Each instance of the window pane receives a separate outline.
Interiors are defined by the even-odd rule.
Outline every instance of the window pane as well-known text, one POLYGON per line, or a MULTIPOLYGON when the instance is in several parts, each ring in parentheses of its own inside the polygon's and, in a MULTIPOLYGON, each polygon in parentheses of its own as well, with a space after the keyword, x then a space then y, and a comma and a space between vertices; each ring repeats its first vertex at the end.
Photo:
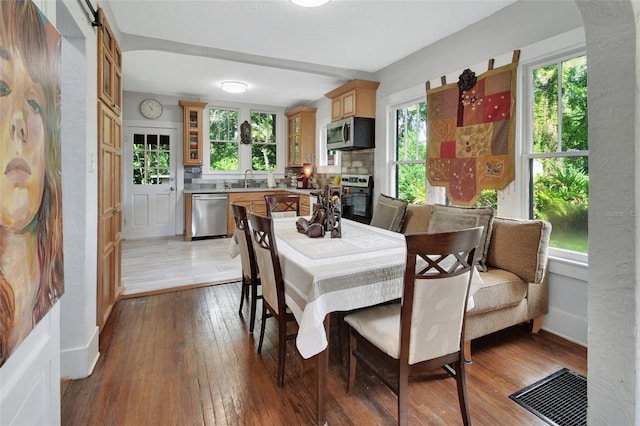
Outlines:
POLYGON ((215 171, 235 171, 239 169, 238 158, 238 144, 234 142, 229 143, 219 142, 212 142, 210 145, 210 170, 215 171))
POLYGON ((533 189, 533 217, 549 221, 553 225, 550 246, 584 253, 588 252, 588 203, 589 181, 587 169, 583 166, 587 163, 587 157, 573 157, 536 159, 531 161, 533 189))
POLYGON ((543 153, 554 152, 558 150, 558 68, 556 64, 544 67, 538 68, 533 71, 533 94, 534 98, 533 119, 533 153, 543 153))
POLYGON ((232 110, 210 108, 209 112, 210 114, 210 141, 238 141, 238 111, 232 110))
POLYGON ((425 163, 421 163, 417 164, 398 164, 396 169, 397 175, 397 197, 399 198, 415 204, 424 204, 426 200, 426 195, 425 184, 426 180, 425 167, 425 163))
POLYGON ((276 168, 276 144, 255 144, 255 142, 252 146, 252 170, 266 171, 275 170, 276 168))
POLYGON ((252 134, 252 142, 269 143, 275 143, 276 139, 275 135, 276 131, 276 113, 265 113, 251 112, 252 134))
POLYGON ((588 150, 587 126, 588 124, 587 117, 587 76, 586 55, 566 61, 562 63, 562 151, 573 150, 588 150))
POLYGON ((399 161, 426 160, 426 102, 421 103, 402 108, 396 110, 397 159, 399 161))

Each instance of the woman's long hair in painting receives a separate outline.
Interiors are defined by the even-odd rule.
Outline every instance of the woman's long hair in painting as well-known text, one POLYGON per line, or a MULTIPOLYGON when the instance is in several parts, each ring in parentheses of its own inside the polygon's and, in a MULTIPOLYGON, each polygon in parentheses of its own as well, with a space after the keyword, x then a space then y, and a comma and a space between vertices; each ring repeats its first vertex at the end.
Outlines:
MULTIPOLYGON (((0 5, 0 22, 4 30, 0 29, 0 44, 6 46, 13 46, 16 52, 21 52, 32 79, 42 85, 45 93, 45 102, 42 115, 45 129, 45 151, 46 163, 43 195, 38 213, 24 231, 37 233, 37 251, 41 278, 37 293, 33 300, 33 327, 48 311, 64 292, 63 273, 62 215, 60 125, 60 36, 47 37, 47 22, 31 0, 1 0, 0 5)), ((6 282, 0 271, 0 348, 0 366, 14 349, 8 347, 15 309, 15 302, 10 284, 6 282)), ((4 248, 0 240, 0 255, 4 248)))

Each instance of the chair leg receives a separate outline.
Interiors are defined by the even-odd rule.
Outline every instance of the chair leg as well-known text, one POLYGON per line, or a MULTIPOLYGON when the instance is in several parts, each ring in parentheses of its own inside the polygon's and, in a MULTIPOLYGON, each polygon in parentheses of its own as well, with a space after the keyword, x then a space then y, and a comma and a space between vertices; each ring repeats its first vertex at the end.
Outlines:
POLYGON ((351 394, 353 390, 355 381, 356 370, 356 366, 357 360, 353 353, 357 348, 357 339, 351 330, 351 326, 344 324, 349 330, 349 366, 349 373, 347 389, 347 394, 351 394))
POLYGON ((457 385, 458 395, 462 419, 465 426, 471 425, 471 421, 467 402, 466 391, 465 364, 465 362, 462 358, 455 362, 456 372, 456 376, 455 376, 457 385))
POLYGON ((265 304, 263 302, 262 315, 261 324, 261 328, 259 342, 257 353, 260 355, 263 342, 265 331, 266 317, 267 319, 266 309, 267 309, 265 304))
POLYGON ((244 301, 245 297, 246 287, 246 281, 243 273, 242 277, 241 288, 241 292, 239 309, 238 314, 241 315, 244 301))
POLYGON ((278 339, 278 372, 277 381, 278 387, 283 387, 284 381, 284 372, 286 356, 287 327, 286 319, 283 317, 277 317, 278 323, 279 332, 278 339))
POLYGON ((544 317, 542 316, 538 316, 540 317, 533 318, 531 328, 531 333, 536 334, 541 330, 542 323, 544 317))
POLYGON ((251 302, 250 310, 250 314, 249 333, 253 333, 254 329, 255 321, 257 306, 257 285, 255 282, 256 279, 255 276, 253 280, 250 284, 251 288, 251 293, 250 304, 251 302))
POLYGON ((398 392, 397 396, 398 400, 398 426, 406 426, 408 423, 408 382, 409 368, 408 364, 400 363, 399 369, 398 386, 398 392))
POLYGON ((464 342, 464 361, 469 364, 473 362, 472 360, 471 353, 471 340, 468 340, 464 342))

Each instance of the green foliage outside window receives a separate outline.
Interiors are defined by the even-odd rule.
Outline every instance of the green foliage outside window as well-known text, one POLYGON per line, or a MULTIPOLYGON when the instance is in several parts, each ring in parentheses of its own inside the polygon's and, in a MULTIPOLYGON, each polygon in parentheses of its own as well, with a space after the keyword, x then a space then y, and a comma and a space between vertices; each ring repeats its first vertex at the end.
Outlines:
POLYGON ((585 55, 567 61, 535 69, 533 75, 534 112, 533 117, 533 156, 531 160, 533 193, 533 216, 550 221, 553 226, 551 246, 581 252, 588 252, 588 204, 589 182, 588 172, 587 93, 587 68, 585 55), (558 96, 560 92, 561 106, 558 105, 558 96))
POLYGON ((215 171, 237 171, 239 167, 238 154, 238 110, 211 108, 209 110, 209 128, 210 150, 210 170, 215 171))
POLYGON ((252 139, 252 169, 259 171, 270 171, 276 169, 276 113, 271 113, 251 112, 252 139))
POLYGON ((426 102, 419 103, 396 109, 396 173, 397 197, 415 204, 425 204, 426 198, 426 102))
POLYGON ((169 137, 166 135, 162 135, 150 134, 134 134, 133 139, 133 184, 138 185, 161 184, 169 181, 170 171, 170 152, 169 137))

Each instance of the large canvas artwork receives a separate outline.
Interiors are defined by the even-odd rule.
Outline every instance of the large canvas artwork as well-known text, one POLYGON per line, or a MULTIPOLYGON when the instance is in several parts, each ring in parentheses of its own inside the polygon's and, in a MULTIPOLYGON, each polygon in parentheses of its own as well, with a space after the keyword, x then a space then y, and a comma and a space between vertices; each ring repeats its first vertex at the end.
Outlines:
POLYGON ((4 364, 8 358, 64 293, 63 272, 60 125, 60 68, 61 36, 31 0, 1 0, 0 5, 0 281, 0 365, 4 364))
POLYGON ((428 128, 427 163, 427 179, 432 186, 446 186, 448 198, 453 205, 472 206, 480 196, 483 189, 502 189, 515 178, 514 159, 516 80, 516 75, 519 51, 515 51, 512 63, 486 72, 476 77, 472 71, 466 69, 457 83, 447 84, 431 90, 427 82, 427 124, 428 128))

